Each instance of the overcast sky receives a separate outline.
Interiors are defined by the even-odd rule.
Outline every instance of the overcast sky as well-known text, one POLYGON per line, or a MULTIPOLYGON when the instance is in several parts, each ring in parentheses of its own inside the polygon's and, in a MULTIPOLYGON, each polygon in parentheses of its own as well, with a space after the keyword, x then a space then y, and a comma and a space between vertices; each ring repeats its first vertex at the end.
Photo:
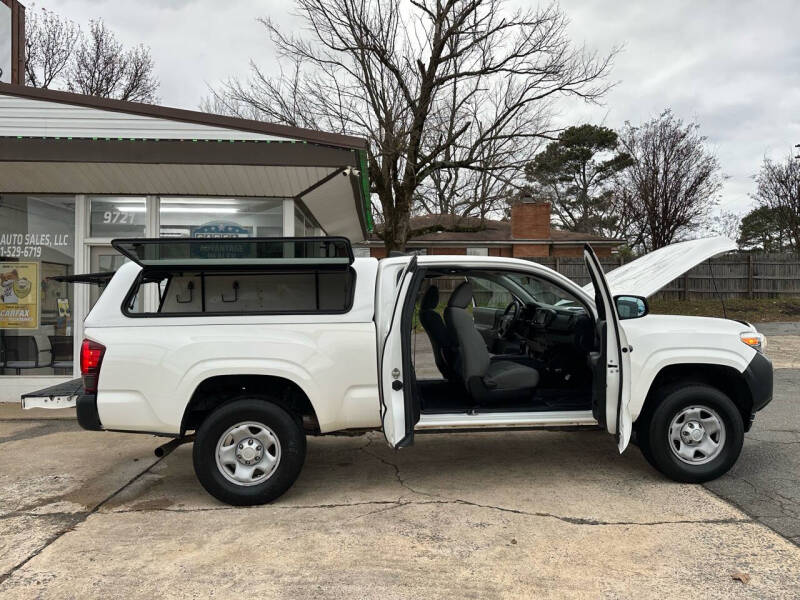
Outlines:
MULTIPOLYGON (((659 0, 628 2, 613 0, 561 0, 561 4, 571 21, 570 34, 575 41, 604 52, 616 45, 625 45, 615 63, 611 79, 618 83, 600 107, 561 103, 561 124, 589 122, 617 128, 627 120, 637 124, 669 107, 682 119, 696 121, 714 149, 727 176, 722 203, 724 209, 743 214, 751 204, 752 178, 764 157, 784 158, 800 140, 800 0, 740 1, 659 0)), ((257 16, 268 16, 290 28, 297 23, 288 13, 292 0, 46 0, 35 3, 84 24, 91 18, 102 17, 127 45, 141 42, 151 47, 161 85, 159 92, 164 105, 196 109, 208 86, 232 75, 246 75, 250 58, 267 66, 274 55, 257 16)))

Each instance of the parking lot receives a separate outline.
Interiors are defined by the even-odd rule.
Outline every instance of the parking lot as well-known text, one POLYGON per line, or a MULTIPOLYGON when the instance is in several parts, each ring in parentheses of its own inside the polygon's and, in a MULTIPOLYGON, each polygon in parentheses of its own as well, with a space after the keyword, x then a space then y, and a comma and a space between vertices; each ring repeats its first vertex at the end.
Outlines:
POLYGON ((17 598, 231 597, 237 593, 259 598, 354 597, 408 598, 499 597, 641 597, 670 596, 732 598, 783 598, 800 596, 800 496, 796 475, 800 469, 800 416, 797 399, 800 371, 792 368, 800 337, 785 327, 776 329, 770 348, 778 370, 775 399, 760 416, 732 473, 705 487, 670 483, 648 466, 634 447, 619 457, 612 439, 602 432, 521 432, 418 436, 416 446, 399 452, 388 449, 379 432, 357 437, 310 438, 307 463, 297 484, 274 505, 246 509, 224 506, 207 495, 193 477, 190 444, 160 460, 152 452, 162 440, 147 435, 83 432, 69 411, 22 411, 15 405, 0 405, 0 597, 17 598), (737 573, 749 576, 748 584, 736 579, 737 573))

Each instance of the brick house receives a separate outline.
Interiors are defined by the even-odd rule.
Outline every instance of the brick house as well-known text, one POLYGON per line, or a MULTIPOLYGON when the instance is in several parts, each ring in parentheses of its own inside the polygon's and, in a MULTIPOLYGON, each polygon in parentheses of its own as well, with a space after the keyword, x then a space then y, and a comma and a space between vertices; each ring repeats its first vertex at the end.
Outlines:
MULTIPOLYGON (((623 241, 593 235, 559 230, 551 227, 551 205, 546 202, 524 200, 512 205, 510 220, 481 220, 476 217, 459 217, 452 215, 430 214, 411 218, 412 234, 407 244, 407 250, 428 254, 483 255, 513 257, 581 257, 584 243, 589 242, 599 257, 607 257, 623 241)), ((386 250, 380 237, 374 233, 366 243, 356 247, 357 255, 381 258, 386 257, 386 250)))

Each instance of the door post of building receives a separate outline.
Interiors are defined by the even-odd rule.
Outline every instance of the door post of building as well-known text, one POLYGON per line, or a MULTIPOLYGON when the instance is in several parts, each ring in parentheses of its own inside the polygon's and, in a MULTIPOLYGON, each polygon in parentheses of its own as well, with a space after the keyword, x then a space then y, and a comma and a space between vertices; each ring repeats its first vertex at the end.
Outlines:
POLYGON ((295 225, 294 212, 295 208, 294 204, 294 200, 290 198, 283 199, 282 213, 283 217, 283 237, 293 237, 295 234, 295 225))
MULTIPOLYGON (((145 233, 145 237, 155 238, 160 237, 160 204, 158 196, 150 195, 146 197, 145 207, 146 206, 145 214, 146 216, 145 233)), ((144 310, 147 312, 157 312, 159 305, 159 289, 155 286, 145 286, 147 290, 144 299, 144 310)))
MULTIPOLYGON (((90 268, 89 253, 89 247, 84 243, 87 236, 88 216, 88 201, 85 195, 75 195, 75 224, 74 247, 74 259, 73 274, 79 274, 88 273, 90 268)), ((73 299, 74 305, 72 309, 73 337, 73 377, 80 377, 80 366, 78 358, 80 354, 80 349, 83 338, 83 321, 88 313, 89 305, 89 285, 73 285, 73 299)))
MULTIPOLYGON (((283 200, 282 211, 282 218, 283 222, 282 233, 283 237, 293 237, 295 234, 295 223, 294 214, 295 208, 293 199, 286 198, 283 200)), ((293 257, 294 253, 294 244, 288 243, 282 245, 284 246, 283 253, 285 258, 293 257)))

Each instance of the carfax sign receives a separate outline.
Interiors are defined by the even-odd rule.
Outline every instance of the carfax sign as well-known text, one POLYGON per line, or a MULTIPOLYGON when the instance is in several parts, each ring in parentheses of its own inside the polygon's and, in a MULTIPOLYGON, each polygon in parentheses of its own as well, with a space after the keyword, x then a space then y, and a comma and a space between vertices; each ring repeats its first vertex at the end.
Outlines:
POLYGON ((0 329, 35 329, 39 327, 40 300, 39 285, 39 262, 0 262, 0 329))

